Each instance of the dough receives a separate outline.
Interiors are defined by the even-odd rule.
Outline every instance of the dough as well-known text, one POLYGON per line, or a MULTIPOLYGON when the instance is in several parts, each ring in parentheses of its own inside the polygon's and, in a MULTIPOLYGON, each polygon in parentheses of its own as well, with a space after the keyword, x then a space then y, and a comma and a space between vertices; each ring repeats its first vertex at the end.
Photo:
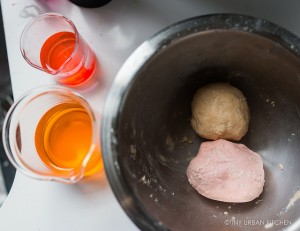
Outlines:
POLYGON ((208 198, 219 201, 238 203, 251 201, 260 195, 263 190, 264 182, 264 171, 262 158, 256 153, 252 151, 242 144, 238 144, 221 139, 220 140, 214 141, 203 142, 196 157, 191 161, 187 169, 187 176, 190 183, 200 194, 208 198))
POLYGON ((246 99, 240 90, 226 83, 212 83, 198 89, 193 98, 191 106, 192 110, 192 114, 191 125, 198 135, 204 138, 213 140, 222 139, 226 139, 236 141, 240 140, 245 135, 248 130, 249 118, 249 108, 246 99))

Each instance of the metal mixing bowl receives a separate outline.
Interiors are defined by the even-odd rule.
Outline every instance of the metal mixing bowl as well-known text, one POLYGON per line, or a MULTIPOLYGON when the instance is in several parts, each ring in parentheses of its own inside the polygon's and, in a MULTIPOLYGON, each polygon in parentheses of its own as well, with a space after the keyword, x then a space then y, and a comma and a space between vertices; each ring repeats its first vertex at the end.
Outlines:
POLYGON ((228 230, 262 230, 266 228, 273 230, 300 230, 300 202, 289 201, 300 186, 300 173, 299 169, 300 159, 300 39, 284 29, 267 21, 242 15, 220 14, 197 17, 177 23, 161 31, 145 42, 130 56, 119 72, 108 95, 102 122, 102 141, 103 155, 107 177, 115 194, 125 211, 141 230, 211 231, 228 230), (240 89, 247 98, 251 115, 249 131, 240 142, 261 155, 263 159, 266 178, 264 190, 260 197, 248 203, 235 204, 213 201, 198 194, 188 182, 185 172, 190 161, 196 154, 203 139, 197 136, 190 125, 191 111, 190 104, 195 90, 208 82, 226 81, 240 89))

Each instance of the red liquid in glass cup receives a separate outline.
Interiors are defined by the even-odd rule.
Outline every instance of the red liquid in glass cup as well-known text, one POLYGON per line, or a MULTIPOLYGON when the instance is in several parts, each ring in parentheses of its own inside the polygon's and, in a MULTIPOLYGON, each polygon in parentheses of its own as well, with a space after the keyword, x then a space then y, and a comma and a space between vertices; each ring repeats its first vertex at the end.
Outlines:
POLYGON ((86 47, 78 47, 77 56, 76 54, 72 57, 75 48, 76 42, 76 37, 75 33, 69 32, 58 32, 49 37, 42 46, 40 54, 40 59, 42 67, 50 72, 57 71, 63 73, 63 76, 58 75, 58 82, 59 82, 65 85, 76 85, 81 83, 85 81, 91 77, 93 72, 95 68, 95 59, 94 55, 90 49, 87 44, 80 44, 86 47), (89 54, 85 56, 79 54, 84 53, 79 50, 82 49, 88 50, 89 54), (90 54, 89 60, 86 60, 90 54))

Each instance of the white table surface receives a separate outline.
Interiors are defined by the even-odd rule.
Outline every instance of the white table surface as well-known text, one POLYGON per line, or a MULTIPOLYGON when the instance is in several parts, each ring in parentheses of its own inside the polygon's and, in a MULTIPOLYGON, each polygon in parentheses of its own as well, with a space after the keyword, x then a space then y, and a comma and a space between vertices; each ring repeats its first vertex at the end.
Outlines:
MULTIPOLYGON (((114 77, 128 56, 146 39, 167 25, 186 18, 198 15, 221 12, 246 14, 263 18, 279 24, 297 35, 300 35, 300 1, 296 0, 209 0, 114 0, 102 8, 90 9, 77 7, 66 0, 1 0, 6 38, 14 98, 18 98, 24 92, 34 87, 51 83, 55 84, 51 76, 34 69, 25 62, 19 50, 19 39, 23 28, 33 17, 45 12, 58 12, 70 18, 74 23, 79 31, 95 52, 99 63, 97 73, 98 81, 88 88, 84 87, 74 89, 86 97, 96 112, 101 113, 106 95, 114 77)), ((11 192, 0 210, 0 230, 7 231, 91 231, 95 230, 116 231, 131 231, 138 230, 121 208, 114 196, 104 173, 74 185, 68 185, 52 182, 44 182, 30 179, 17 172, 11 192)))

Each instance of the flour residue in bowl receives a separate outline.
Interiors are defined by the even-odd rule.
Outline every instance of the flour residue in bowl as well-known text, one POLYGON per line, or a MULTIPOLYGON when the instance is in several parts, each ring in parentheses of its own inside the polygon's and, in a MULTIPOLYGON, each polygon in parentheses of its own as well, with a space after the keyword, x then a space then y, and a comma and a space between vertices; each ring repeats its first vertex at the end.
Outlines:
POLYGON ((289 201, 288 205, 286 206, 285 211, 286 212, 292 207, 293 207, 296 202, 300 199, 300 190, 299 190, 295 192, 293 196, 289 201))
POLYGON ((280 163, 279 165, 278 163, 278 167, 281 169, 279 170, 284 170, 284 165, 280 163))
POLYGON ((135 144, 131 144, 130 147, 130 151, 131 155, 130 155, 132 159, 136 160, 136 153, 137 155, 136 145, 135 144))
POLYGON ((171 136, 169 135, 167 135, 165 142, 165 144, 167 145, 167 149, 170 153, 171 152, 174 150, 175 146, 175 144, 171 136))
POLYGON ((183 136, 179 141, 180 143, 189 144, 193 144, 193 141, 189 138, 187 136, 183 136))

